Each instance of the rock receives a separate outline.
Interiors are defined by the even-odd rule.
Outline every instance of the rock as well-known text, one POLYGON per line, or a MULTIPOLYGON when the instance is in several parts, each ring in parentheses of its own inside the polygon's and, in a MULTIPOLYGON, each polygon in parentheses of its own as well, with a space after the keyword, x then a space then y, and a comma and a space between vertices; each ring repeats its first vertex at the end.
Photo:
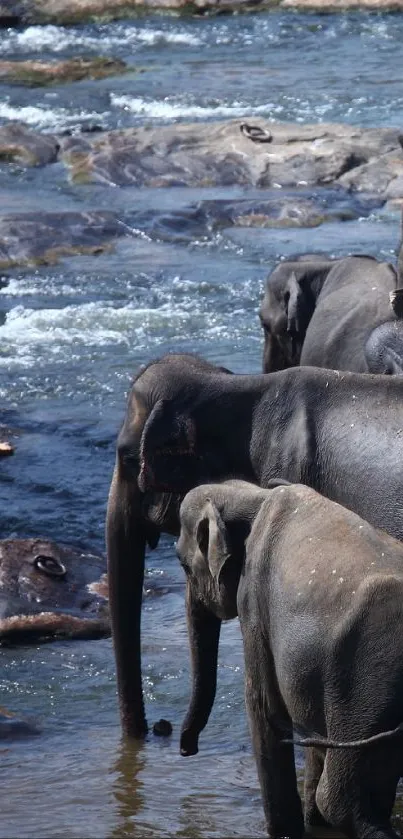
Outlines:
POLYGON ((9 442, 1 442, 0 440, 0 457, 9 456, 13 454, 15 450, 15 447, 10 444, 9 442))
POLYGON ((403 133, 396 129, 369 129, 339 124, 301 125, 259 120, 252 125, 272 134, 271 143, 257 143, 241 131, 242 120, 220 123, 173 124, 153 127, 135 127, 123 130, 100 131, 97 125, 94 131, 53 136, 33 131, 15 122, 0 128, 0 160, 17 160, 26 165, 37 165, 57 160, 65 163, 71 180, 76 183, 98 183, 116 186, 134 185, 151 187, 182 186, 200 187, 241 185, 258 187, 287 188, 315 186, 339 186, 350 192, 364 192, 378 195, 383 202, 389 198, 400 199, 403 174, 403 133))
POLYGON ((58 62, 28 61, 0 61, 0 79, 28 86, 43 86, 78 81, 85 79, 99 79, 126 72, 129 67, 121 60, 104 57, 84 58, 80 57, 58 62))
POLYGON ((389 185, 403 169, 402 134, 396 129, 362 129, 352 126, 334 124, 302 125, 268 122, 259 119, 255 124, 272 133, 273 138, 270 144, 254 143, 240 131, 241 121, 201 124, 177 124, 147 128, 143 127, 111 131, 95 136, 61 138, 60 157, 69 168, 72 181, 82 183, 98 182, 111 185, 162 186, 211 186, 248 185, 258 187, 286 187, 339 184, 351 190, 364 189, 384 196, 389 185))
POLYGON ((104 578, 106 562, 103 558, 67 545, 59 545, 46 539, 33 538, 29 539, 10 539, 0 540, 0 643, 15 643, 62 638, 96 638, 109 636, 111 631, 106 588, 104 578))
POLYGON ((26 166, 31 166, 42 165, 56 161, 59 148, 59 143, 55 136, 34 131, 20 123, 15 122, 11 122, 0 127, 0 161, 14 161, 22 164, 26 166))
POLYGON ((80 254, 98 254, 110 249, 114 240, 118 237, 127 234, 126 228, 120 224, 114 214, 106 211, 102 212, 23 213, 14 215, 0 216, 0 268, 18 265, 39 264, 55 264, 61 256, 80 254))
POLYGON ((172 10, 197 13, 231 11, 243 9, 253 9, 268 8, 278 3, 271 0, 0 0, 0 26, 17 25, 21 23, 41 23, 72 24, 97 20, 107 21, 133 16, 145 9, 152 11, 159 10, 172 10))
POLYGON ((279 5, 284 8, 297 8, 303 10, 308 9, 312 11, 343 11, 349 9, 363 9, 383 11, 390 10, 402 10, 403 6, 402 0, 281 0, 279 5))
POLYGON ((301 197, 295 189, 287 194, 285 190, 271 198, 260 199, 239 199, 232 201, 215 200, 202 202, 201 206, 206 216, 206 226, 214 229, 225 226, 275 228, 286 227, 314 227, 331 220, 349 220, 367 215, 383 201, 373 199, 360 201, 346 194, 341 190, 330 191, 318 188, 314 197, 301 197))
POLYGON ((353 8, 376 10, 402 10, 403 0, 0 0, 0 26, 13 26, 25 23, 41 23, 72 24, 95 20, 112 20, 135 15, 145 10, 153 12, 158 10, 165 11, 172 10, 195 14, 231 12, 268 9, 278 6, 323 11, 338 11, 353 8))
POLYGON ((28 720, 18 717, 8 710, 4 708, 0 708, 0 741, 20 740, 39 735, 40 731, 34 723, 28 720))
POLYGON ((171 735, 173 730, 172 725, 170 722, 162 718, 154 724, 153 728, 153 732, 156 736, 160 736, 167 737, 171 735))
POLYGON ((26 11, 25 3, 18 0, 0 0, 0 28, 5 27, 18 26, 23 21, 26 11))

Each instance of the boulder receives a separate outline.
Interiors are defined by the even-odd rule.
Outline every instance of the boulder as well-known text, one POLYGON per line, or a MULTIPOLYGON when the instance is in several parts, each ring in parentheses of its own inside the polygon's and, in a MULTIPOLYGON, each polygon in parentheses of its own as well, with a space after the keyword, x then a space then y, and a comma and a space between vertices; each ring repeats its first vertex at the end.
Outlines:
POLYGON ((16 122, 10 122, 0 127, 0 161, 12 162, 16 162, 26 166, 31 166, 42 165, 55 162, 59 148, 59 143, 56 137, 51 134, 45 134, 35 131, 20 123, 16 122))
POLYGON ((128 70, 127 65, 121 60, 105 57, 77 57, 65 61, 47 62, 33 60, 17 61, 0 60, 0 80, 28 86, 46 86, 69 82, 79 81, 85 79, 101 79, 109 76, 123 73, 128 70))

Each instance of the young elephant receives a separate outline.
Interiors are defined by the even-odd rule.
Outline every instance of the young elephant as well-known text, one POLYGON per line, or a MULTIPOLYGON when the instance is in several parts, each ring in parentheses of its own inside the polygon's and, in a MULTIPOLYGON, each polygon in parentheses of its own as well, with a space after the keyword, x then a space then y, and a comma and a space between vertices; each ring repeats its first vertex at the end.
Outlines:
POLYGON ((239 480, 220 484, 199 486, 187 494, 180 508, 181 530, 176 548, 187 577, 187 611, 193 674, 192 697, 181 735, 181 754, 197 754, 199 733, 207 722, 215 696, 215 683, 207 689, 202 675, 211 651, 194 636, 203 631, 199 610, 219 621, 239 615, 245 653, 245 694, 269 837, 299 839, 304 834, 304 819, 297 789, 291 726, 312 734, 298 743, 307 747, 305 774, 305 820, 306 828, 332 826, 357 839, 398 839, 390 822, 399 777, 403 774, 403 545, 343 507, 303 485, 282 485, 266 490, 239 480))

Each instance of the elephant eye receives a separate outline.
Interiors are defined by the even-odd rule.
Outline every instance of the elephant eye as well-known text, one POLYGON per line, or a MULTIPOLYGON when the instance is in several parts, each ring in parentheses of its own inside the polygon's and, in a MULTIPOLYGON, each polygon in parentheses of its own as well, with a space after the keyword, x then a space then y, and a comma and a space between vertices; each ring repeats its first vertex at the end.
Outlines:
POLYGON ((59 560, 52 556, 40 554, 34 557, 33 564, 36 569, 50 576, 57 577, 64 577, 66 574, 66 568, 59 560))

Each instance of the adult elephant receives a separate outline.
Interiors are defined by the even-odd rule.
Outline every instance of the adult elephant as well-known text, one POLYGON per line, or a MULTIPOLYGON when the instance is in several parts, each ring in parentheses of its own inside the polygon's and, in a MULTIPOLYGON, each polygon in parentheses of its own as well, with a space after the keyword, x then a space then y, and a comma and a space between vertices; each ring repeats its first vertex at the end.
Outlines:
MULTIPOLYGON (((193 486, 237 477, 265 487, 272 478, 280 476, 294 483, 303 483, 360 514, 370 522, 403 540, 403 378, 364 375, 312 368, 297 367, 267 375, 235 375, 188 355, 171 355, 151 363, 136 376, 128 401, 126 417, 118 439, 117 460, 109 497, 107 516, 107 538, 110 608, 117 667, 118 689, 123 729, 130 735, 141 737, 147 732, 141 682, 140 621, 145 548, 157 546, 160 531, 179 534, 178 511, 182 496, 193 486)), ((200 607, 192 625, 204 627, 198 638, 200 660, 214 663, 218 642, 217 621, 200 607)), ((201 665, 201 684, 211 677, 201 665)))
POLYGON ((299 364, 362 372, 403 373, 403 322, 398 319, 400 298, 395 294, 398 284, 398 275, 392 265, 368 256, 359 255, 333 260, 327 257, 321 259, 314 255, 283 262, 276 266, 267 279, 265 291, 260 310, 260 318, 264 333, 263 372, 271 372, 299 364))

